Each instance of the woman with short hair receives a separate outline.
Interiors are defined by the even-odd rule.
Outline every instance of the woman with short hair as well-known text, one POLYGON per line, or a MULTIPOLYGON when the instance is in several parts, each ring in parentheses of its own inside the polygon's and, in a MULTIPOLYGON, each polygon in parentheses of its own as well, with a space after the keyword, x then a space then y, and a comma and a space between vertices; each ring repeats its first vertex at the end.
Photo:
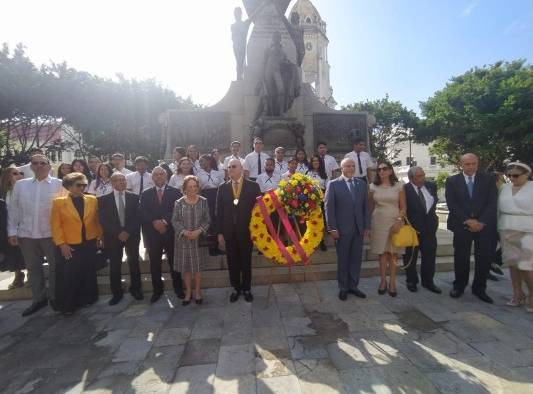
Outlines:
POLYGON ((507 305, 518 306, 525 304, 528 312, 533 312, 533 190, 533 182, 529 180, 531 169, 527 164, 520 162, 512 162, 507 165, 506 173, 511 182, 503 185, 498 198, 498 227, 502 251, 503 262, 509 265, 513 289, 513 296, 507 305), (527 298, 522 289, 522 278, 526 283, 529 293, 527 298))
POLYGON ((58 248, 58 257, 56 263, 56 298, 53 308, 67 315, 73 314, 79 308, 88 306, 97 301, 98 296, 96 270, 95 265, 97 250, 101 245, 102 230, 98 218, 98 206, 96 197, 83 192, 87 186, 87 179, 84 174, 75 172, 64 176, 63 185, 69 192, 67 196, 57 198, 53 200, 51 212, 51 225, 53 241, 58 248))

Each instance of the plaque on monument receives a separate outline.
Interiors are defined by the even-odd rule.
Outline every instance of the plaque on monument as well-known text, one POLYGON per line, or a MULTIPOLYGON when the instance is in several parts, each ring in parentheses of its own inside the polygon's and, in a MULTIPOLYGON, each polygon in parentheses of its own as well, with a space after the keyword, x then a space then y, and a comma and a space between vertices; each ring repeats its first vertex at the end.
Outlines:
POLYGON ((368 132, 367 122, 368 114, 364 113, 339 112, 329 113, 313 113, 313 127, 314 141, 326 141, 328 145, 328 151, 335 153, 344 153, 350 150, 352 146, 352 141, 357 138, 362 138, 367 140, 368 132))

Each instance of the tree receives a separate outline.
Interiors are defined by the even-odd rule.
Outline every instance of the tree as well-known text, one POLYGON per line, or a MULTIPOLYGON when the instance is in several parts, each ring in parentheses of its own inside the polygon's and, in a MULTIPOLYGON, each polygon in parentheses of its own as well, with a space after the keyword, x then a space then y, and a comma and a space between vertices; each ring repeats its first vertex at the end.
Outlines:
POLYGON ((493 65, 471 69, 464 74, 451 79, 449 83, 425 102, 421 103, 423 118, 422 125, 414 131, 415 139, 420 142, 429 142, 435 140, 432 150, 441 160, 457 165, 461 154, 465 152, 475 152, 479 157, 482 168, 502 169, 505 159, 518 159, 529 162, 533 156, 533 66, 525 64, 524 59, 511 62, 499 62, 493 65))
POLYGON ((343 110, 357 112, 367 112, 373 115, 376 119, 376 123, 370 134, 370 147, 372 154, 376 159, 393 161, 398 155, 400 151, 398 144, 409 139, 411 131, 415 128, 418 122, 418 118, 414 112, 408 109, 400 101, 392 101, 387 94, 385 98, 373 101, 368 101, 351 104, 342 108, 343 110))

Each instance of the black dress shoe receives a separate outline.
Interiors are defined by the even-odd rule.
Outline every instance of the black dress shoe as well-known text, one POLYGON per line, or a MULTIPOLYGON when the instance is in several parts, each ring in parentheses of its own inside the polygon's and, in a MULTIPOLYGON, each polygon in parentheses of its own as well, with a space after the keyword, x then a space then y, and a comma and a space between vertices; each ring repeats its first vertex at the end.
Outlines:
POLYGON ((195 299, 195 303, 198 305, 202 304, 203 302, 203 298, 197 298, 199 299, 195 299))
POLYGON ((437 294, 441 294, 442 292, 442 290, 433 283, 429 283, 431 284, 424 284, 421 286, 428 290, 432 292, 437 294))
POLYGON ((143 300, 144 298, 142 291, 130 291, 131 294, 134 299, 138 301, 143 300))
POLYGON ((499 280, 496 276, 489 272, 487 275, 487 278, 488 280, 497 281, 499 280))
POLYGON ((462 296, 464 292, 464 290, 456 289, 452 289, 449 294, 453 298, 458 298, 462 296))
POLYGON ((504 274, 500 267, 496 264, 494 262, 491 266, 490 270, 495 273, 503 276, 504 274))
POLYGON ((472 294, 477 296, 478 298, 484 302, 492 304, 493 303, 493 299, 489 296, 487 295, 485 291, 480 291, 482 292, 472 292, 472 294))
POLYGON ((235 291, 231 293, 230 298, 230 302, 232 303, 236 302, 239 298, 240 294, 240 292, 235 291))
POLYGON ((179 289, 175 289, 175 292, 176 294, 179 299, 183 299, 185 298, 185 294, 182 288, 177 288, 179 289))
POLYGON ((108 304, 111 306, 118 304, 122 299, 123 298, 123 294, 116 294, 118 295, 113 295, 113 297, 109 300, 108 304))
POLYGON ((151 298, 150 302, 153 303, 157 302, 161 297, 163 293, 161 292, 157 292, 159 293, 153 293, 152 297, 151 298))
POLYGON ((364 299, 367 297, 365 293, 364 293, 358 289, 352 289, 348 290, 348 293, 355 295, 357 297, 364 299))
POLYGON ((380 295, 384 295, 387 291, 387 285, 386 287, 382 289, 378 287, 378 294, 380 295))
POLYGON ((320 244, 320 250, 323 251, 327 251, 327 247, 324 241, 323 240, 320 244))
POLYGON ((415 283, 406 283, 406 285, 407 289, 411 292, 416 292, 418 291, 417 284, 415 283))
POLYGON ((46 306, 48 303, 49 302, 45 299, 36 303, 32 303, 32 305, 23 311, 22 316, 25 317, 35 313, 46 306))
POLYGON ((348 292, 340 290, 342 291, 339 292, 339 299, 342 301, 346 301, 347 299, 347 293, 348 292))
POLYGON ((251 292, 249 291, 244 291, 244 297, 245 301, 249 303, 253 301, 253 296, 251 292))

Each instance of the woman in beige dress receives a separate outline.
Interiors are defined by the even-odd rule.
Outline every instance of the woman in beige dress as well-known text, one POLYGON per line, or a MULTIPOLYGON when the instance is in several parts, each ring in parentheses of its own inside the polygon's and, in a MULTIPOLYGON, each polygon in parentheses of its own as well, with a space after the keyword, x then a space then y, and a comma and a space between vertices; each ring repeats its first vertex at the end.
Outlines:
POLYGON ((498 227, 502 249, 502 261, 509 265, 513 288, 513 297, 507 304, 511 306, 519 306, 526 303, 527 312, 533 312, 533 190, 533 182, 528 180, 532 169, 526 164, 519 162, 514 162, 507 165, 506 172, 512 183, 505 184, 501 189, 498 200, 498 227), (522 289, 522 278, 526 282, 529 293, 527 298, 522 289))
POLYGON ((372 212, 371 241, 371 252, 379 256, 379 266, 381 281, 377 292, 381 295, 388 291, 389 295, 393 297, 397 297, 396 276, 397 269, 396 262, 398 254, 403 254, 404 250, 392 247, 390 239, 391 233, 397 232, 403 223, 403 219, 406 211, 406 201, 403 186, 403 182, 399 181, 395 174, 392 166, 389 162, 381 161, 377 167, 377 176, 373 183, 369 185, 369 193, 370 211, 372 212), (389 269, 390 276, 388 287, 387 284, 387 269, 389 269))

